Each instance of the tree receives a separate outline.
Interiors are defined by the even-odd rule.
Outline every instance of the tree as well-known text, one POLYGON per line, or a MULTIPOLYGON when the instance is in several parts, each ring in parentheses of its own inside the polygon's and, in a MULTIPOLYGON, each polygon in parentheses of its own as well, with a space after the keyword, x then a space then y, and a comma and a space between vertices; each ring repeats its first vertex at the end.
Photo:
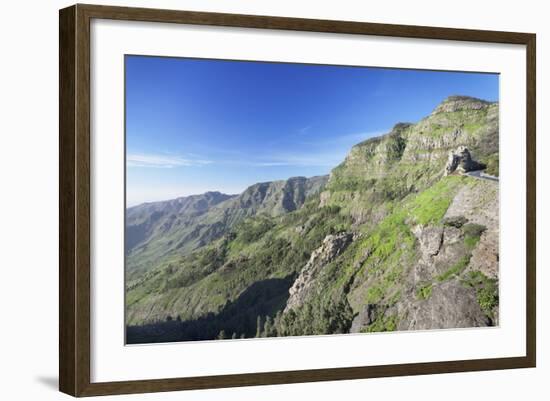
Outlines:
POLYGON ((224 330, 222 329, 219 333, 217 337, 217 339, 222 340, 222 339, 226 339, 226 335, 224 330))
POLYGON ((264 337, 273 337, 277 336, 277 332, 275 324, 273 320, 270 316, 266 316, 266 318, 264 326, 264 337))
POLYGON ((257 322, 256 327, 257 325, 256 333, 255 337, 258 338, 262 336, 262 319, 260 315, 258 315, 257 318, 257 322))

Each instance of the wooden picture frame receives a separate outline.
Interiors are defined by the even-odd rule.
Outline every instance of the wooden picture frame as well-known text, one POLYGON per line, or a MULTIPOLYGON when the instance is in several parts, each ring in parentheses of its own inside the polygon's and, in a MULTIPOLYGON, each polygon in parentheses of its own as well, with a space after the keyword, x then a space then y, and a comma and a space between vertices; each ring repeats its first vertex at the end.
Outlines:
POLYGON ((536 39, 535 34, 337 21, 245 15, 87 5, 79 4, 60 10, 59 19, 60 37, 59 114, 60 134, 59 197, 60 251, 59 334, 59 391, 75 396, 86 396, 229 387, 352 379, 535 367, 536 361, 536 277, 535 268, 536 234, 536 189, 535 132, 536 110, 535 99, 536 39), (526 280, 526 356, 514 357, 389 365, 226 375, 94 383, 90 381, 91 345, 90 322, 90 121, 90 21, 95 18, 100 19, 284 30, 447 40, 526 45, 527 153, 526 280))

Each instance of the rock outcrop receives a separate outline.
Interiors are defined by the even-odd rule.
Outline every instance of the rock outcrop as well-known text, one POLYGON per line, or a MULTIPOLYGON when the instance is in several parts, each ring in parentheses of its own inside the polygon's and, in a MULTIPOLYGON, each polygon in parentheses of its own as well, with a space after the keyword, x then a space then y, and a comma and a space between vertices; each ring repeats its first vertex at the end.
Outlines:
POLYGON ((445 219, 454 219, 461 217, 471 223, 480 225, 485 227, 476 246, 473 250, 468 269, 474 271, 480 271, 488 277, 498 279, 499 253, 499 187, 497 182, 482 180, 476 180, 474 185, 463 186, 454 198, 445 215, 445 219))
POLYGON ((436 328, 440 329, 455 328, 482 327, 490 326, 490 320, 482 310, 476 298, 476 292, 471 288, 466 287, 458 281, 454 280, 434 285, 429 298, 423 301, 418 301, 408 305, 400 311, 402 317, 397 328, 399 330, 424 330, 436 328))
POLYGON ((473 160, 469 150, 466 146, 460 146, 453 150, 449 151, 447 162, 445 169, 445 175, 456 174, 462 174, 471 171, 480 170, 485 168, 485 165, 473 160))
POLYGON ((412 231, 416 236, 419 242, 421 253, 426 260, 437 255, 439 252, 443 243, 443 235, 444 231, 443 227, 429 227, 415 226, 412 231))
POLYGON ((308 294, 316 277, 322 269, 344 251, 353 240, 353 234, 349 233, 339 233, 341 234, 329 235, 325 237, 320 247, 313 251, 308 262, 301 271, 298 277, 293 284, 289 291, 290 295, 288 299, 285 311, 295 308, 301 305, 308 294))
POLYGON ((357 315, 353 320, 350 331, 352 333, 359 333, 364 328, 374 323, 378 315, 379 311, 377 310, 378 306, 374 304, 367 304, 357 315))
POLYGON ((445 113, 451 113, 459 111, 474 110, 480 110, 494 103, 474 98, 467 96, 451 96, 446 99, 439 105, 435 108, 432 114, 445 113))

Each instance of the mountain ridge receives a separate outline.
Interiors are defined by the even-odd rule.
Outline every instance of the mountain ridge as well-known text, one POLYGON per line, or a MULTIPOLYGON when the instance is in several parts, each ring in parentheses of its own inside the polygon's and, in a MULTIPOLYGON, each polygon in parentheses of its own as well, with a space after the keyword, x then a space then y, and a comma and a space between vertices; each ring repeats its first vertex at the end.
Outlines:
MULTIPOLYGON (((387 134, 355 144, 341 163, 307 196, 298 195, 299 207, 283 202, 283 196, 265 204, 267 213, 238 214, 239 219, 215 239, 187 253, 158 260, 156 266, 129 283, 127 302, 128 342, 197 340, 228 336, 275 336, 485 326, 498 325, 498 183, 458 174, 445 174, 450 152, 467 149, 473 165, 482 166, 498 176, 498 103, 454 96, 446 99, 430 114, 416 123, 398 123, 387 134), (426 308, 439 313, 426 314, 426 308), (231 305, 240 305, 242 312, 231 305)), ((255 200, 252 196, 225 200, 236 208, 255 200)), ((253 193, 264 200, 267 189, 253 193)))
POLYGON ((131 278, 149 268, 155 258, 164 257, 171 252, 188 253, 222 236, 234 225, 248 217, 263 213, 275 216, 295 210, 303 204, 308 196, 319 191, 326 181, 326 176, 292 177, 288 179, 253 184, 237 195, 227 195, 217 191, 210 191, 203 194, 181 197, 171 200, 141 204, 128 209, 126 220, 126 252, 128 260, 127 272, 131 278), (154 253, 149 253, 150 243, 155 244, 156 249, 154 253))

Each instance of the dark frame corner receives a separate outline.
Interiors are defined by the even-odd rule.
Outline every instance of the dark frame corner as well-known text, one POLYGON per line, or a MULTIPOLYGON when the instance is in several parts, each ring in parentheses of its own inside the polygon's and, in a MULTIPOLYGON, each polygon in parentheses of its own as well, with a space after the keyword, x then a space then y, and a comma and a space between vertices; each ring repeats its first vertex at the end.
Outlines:
POLYGON ((78 4, 61 10, 59 14, 59 118, 60 130, 59 149, 60 153, 59 176, 59 253, 60 257, 59 274, 59 385, 60 391, 75 396, 85 396, 213 388, 367 378, 536 367, 536 109, 536 34, 381 24, 355 22, 212 13, 103 6, 78 4), (252 28, 264 28, 286 30, 449 40, 517 44, 526 46, 527 86, 527 204, 526 279, 527 287, 526 318, 526 356, 520 357, 471 360, 293 371, 131 381, 91 383, 90 376, 90 105, 90 22, 92 18, 252 28))

